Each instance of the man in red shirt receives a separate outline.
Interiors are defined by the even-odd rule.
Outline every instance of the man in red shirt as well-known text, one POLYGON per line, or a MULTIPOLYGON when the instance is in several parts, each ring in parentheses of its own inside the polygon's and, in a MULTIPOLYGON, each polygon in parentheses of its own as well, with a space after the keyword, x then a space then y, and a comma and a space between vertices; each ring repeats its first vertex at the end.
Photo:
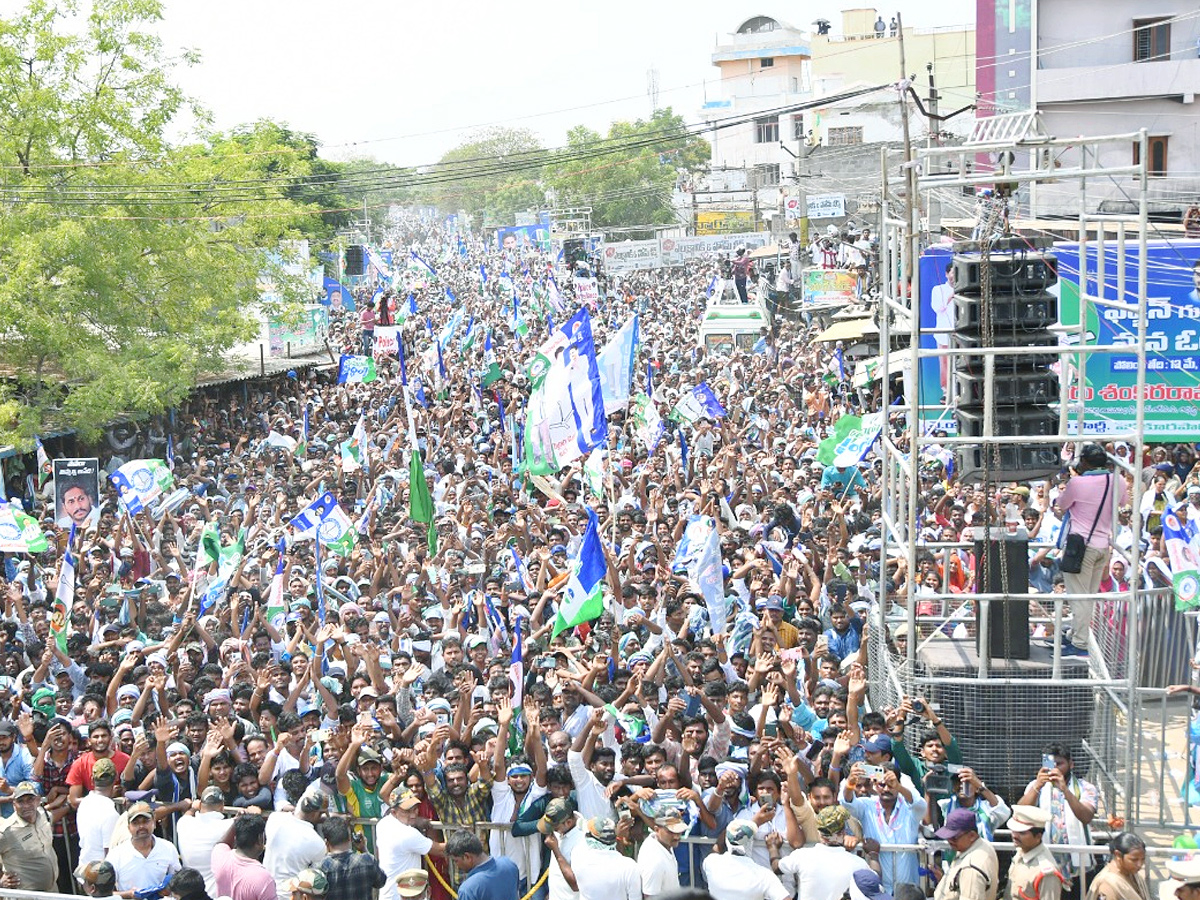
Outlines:
POLYGON ((107 758, 112 760, 118 773, 123 772, 129 760, 128 754, 114 748, 112 744, 112 730, 107 720, 101 719, 90 724, 88 735, 88 749, 77 758, 68 772, 66 780, 69 790, 69 802, 72 809, 77 808, 84 795, 94 789, 92 773, 95 763, 100 759, 107 758))

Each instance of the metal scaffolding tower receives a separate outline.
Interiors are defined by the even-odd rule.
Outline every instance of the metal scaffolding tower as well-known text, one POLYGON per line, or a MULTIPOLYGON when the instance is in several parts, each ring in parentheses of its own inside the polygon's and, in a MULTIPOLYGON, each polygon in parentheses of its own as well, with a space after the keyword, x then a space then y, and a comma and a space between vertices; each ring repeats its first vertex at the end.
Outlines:
MULTIPOLYGON (((921 695, 950 714, 960 743, 976 745, 966 756, 989 783, 1006 785, 1012 803, 1037 772, 1044 743, 1056 738, 1076 749, 1078 762, 1101 787, 1109 813, 1130 811, 1135 773, 1139 614, 1144 608, 1140 579, 1141 517, 1133 515, 1129 592, 1103 595, 1105 610, 1095 614, 1087 659, 1062 656, 1060 641, 1070 603, 1096 596, 1018 593, 1011 586, 1001 510, 991 508, 1003 472, 1005 481, 1044 478, 1048 472, 1011 473, 1017 448, 1029 448, 1032 460, 1056 462, 1085 439, 1088 358, 1135 357, 1137 369, 1134 427, 1102 436, 1132 446, 1131 465, 1118 459, 1118 475, 1133 471, 1132 509, 1140 509, 1147 342, 1147 132, 1059 140, 1046 135, 1035 113, 983 120, 964 146, 916 149, 905 199, 899 203, 888 194, 885 167, 880 229, 882 300, 880 315, 882 372, 905 375, 883 378, 882 403, 889 420, 881 436, 883 470, 880 572, 881 599, 891 570, 905 572, 903 588, 878 605, 871 627, 871 698, 874 708, 897 706, 902 696, 921 695), (923 349, 920 307, 921 251, 927 246, 917 201, 976 204, 978 223, 970 241, 955 246, 955 252, 984 282, 978 307, 985 326, 999 303, 987 288, 1005 263, 1036 251, 1053 258, 1053 248, 1013 223, 1013 196, 1022 186, 1075 181, 1079 194, 1078 241, 1080 310, 1078 324, 1051 327, 1051 345, 980 341, 972 347, 948 341, 923 349), (973 529, 982 542, 928 540, 919 520, 923 457, 932 452, 980 461, 971 475, 981 482, 986 531, 973 529), (1011 389, 1012 373, 1037 357, 1058 377, 1057 396, 1046 404, 1055 422, 1036 434, 997 417, 998 397, 1011 389), (958 396, 922 397, 918 385, 923 361, 935 366, 973 366, 983 410, 976 433, 936 435, 935 408, 955 419, 958 396), (1133 182, 1139 214, 1125 217, 1087 213, 1087 182, 1116 177, 1133 182), (1013 629, 1008 617, 1014 603, 1030 604, 1026 628, 1053 630, 1052 646, 1021 653, 998 647, 996 629, 1013 629), (999 564, 1002 590, 995 590, 991 574, 969 594, 949 590, 950 556, 974 552, 985 574, 999 564), (1088 345, 1088 310, 1120 314, 1137 337, 1128 344, 1088 345), (1141 146, 1140 163, 1116 168, 1099 166, 1100 151, 1105 145, 1141 146), (929 555, 942 562, 937 591, 918 584, 916 575, 929 555), (902 648, 891 638, 906 629, 902 648), (983 187, 991 194, 964 198, 983 187)), ((1028 555, 1018 552, 1012 558, 1027 565, 1028 555)))

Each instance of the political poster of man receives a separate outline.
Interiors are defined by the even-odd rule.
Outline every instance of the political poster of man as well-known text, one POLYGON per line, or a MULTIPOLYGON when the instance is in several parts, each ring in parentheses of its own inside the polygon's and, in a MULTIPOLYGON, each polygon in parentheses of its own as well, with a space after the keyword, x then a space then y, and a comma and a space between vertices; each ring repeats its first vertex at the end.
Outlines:
POLYGON ((99 461, 95 458, 78 459, 57 459, 53 461, 53 472, 56 524, 62 528, 69 528, 73 523, 80 528, 93 526, 100 516, 99 498, 99 461))

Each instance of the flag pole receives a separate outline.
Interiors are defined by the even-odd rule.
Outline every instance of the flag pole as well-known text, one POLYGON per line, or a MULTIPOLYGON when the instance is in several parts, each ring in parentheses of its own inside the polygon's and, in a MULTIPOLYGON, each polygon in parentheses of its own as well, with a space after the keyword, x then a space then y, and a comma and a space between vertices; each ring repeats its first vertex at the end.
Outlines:
POLYGON ((315 555, 315 586, 318 604, 318 620, 321 625, 325 625, 325 609, 320 551, 320 527, 319 524, 314 535, 315 555))
MULTIPOLYGON (((614 546, 616 545, 617 530, 615 504, 615 488, 613 472, 613 454, 610 449, 608 464, 606 467, 606 477, 612 537, 611 540, 614 546)), ((614 436, 610 434, 609 440, 611 444, 614 440, 614 436)))

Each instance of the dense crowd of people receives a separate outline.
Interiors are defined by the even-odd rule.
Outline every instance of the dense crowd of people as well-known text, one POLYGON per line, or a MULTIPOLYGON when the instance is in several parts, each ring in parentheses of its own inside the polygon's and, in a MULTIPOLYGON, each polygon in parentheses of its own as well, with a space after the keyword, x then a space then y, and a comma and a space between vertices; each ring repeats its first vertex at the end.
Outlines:
MULTIPOLYGON (((139 453, 169 447, 175 485, 190 492, 176 507, 129 516, 106 484, 94 515, 73 531, 55 524, 53 485, 10 478, 9 496, 37 518, 51 545, 44 554, 8 556, 0 660, 0 888, 140 898, 287 900, 434 897, 638 900, 689 887, 723 900, 943 898, 1049 900, 1080 892, 1092 858, 1052 847, 1087 844, 1102 798, 1075 769, 1075 748, 1051 739, 1022 796, 1000 796, 976 773, 936 704, 916 695, 883 709, 867 697, 872 662, 942 630, 948 640, 970 634, 974 563, 970 548, 921 552, 917 572, 882 552, 879 465, 837 465, 819 449, 840 418, 878 410, 879 383, 850 384, 837 348, 811 342, 817 326, 779 318, 751 351, 711 358, 695 338, 719 262, 599 279, 599 300, 588 304, 597 349, 636 313, 641 326, 632 379, 664 416, 696 385, 708 385, 725 414, 674 423, 648 445, 628 408, 611 412, 605 469, 597 486, 579 459, 552 476, 530 476, 519 465, 533 353, 578 308, 569 278, 538 250, 502 250, 413 217, 393 237, 397 270, 385 291, 365 285, 352 312, 334 312, 330 338, 336 351, 375 352, 376 379, 340 385, 332 369, 199 393, 138 446, 100 459, 108 473, 139 453), (603 614, 562 630, 555 622, 593 513, 604 552, 603 614), (727 617, 716 622, 695 577, 674 563, 689 521, 710 516, 718 534, 727 617), (336 554, 288 528, 294 517, 329 490, 356 524, 354 549, 336 554), (67 630, 50 613, 70 535, 77 576, 67 630), (221 563, 203 547, 215 528, 220 547, 244 546, 234 572, 213 596, 221 563), (901 601, 916 582, 920 633, 909 634, 901 601), (1003 828, 1019 849, 1003 866, 990 841, 1003 828), (398 353, 382 352, 374 339, 386 326, 398 327, 398 353), (432 522, 413 520, 414 494, 432 498, 432 522), (920 855, 914 845, 933 837, 950 849, 920 855), (360 432, 367 438, 355 457, 341 446, 360 432), (457 314, 462 324, 447 342, 440 337, 457 314), (274 584, 283 617, 269 615, 274 584), (410 433, 422 452, 414 470, 410 433)), ((1134 577, 1126 561, 1132 515, 1145 517, 1148 556, 1162 555, 1160 518, 1170 510, 1200 522, 1200 489, 1192 448, 1157 447, 1143 465, 1147 489, 1141 511, 1127 508, 1128 482, 1110 461, 1130 448, 1087 444, 1060 478, 999 486, 990 496, 955 479, 951 455, 934 450, 922 460, 921 528, 925 541, 966 541, 990 519, 1019 517, 1031 539, 1030 584, 1043 594, 1122 592, 1134 577), (1061 572, 1057 535, 1065 512, 1091 528, 1082 572, 1061 572)), ((1090 898, 1147 900, 1143 841, 1128 832, 1111 840, 1111 861, 1089 881, 1090 898)), ((1088 655, 1105 604, 1074 603, 1064 634, 1041 633, 1069 655, 1088 655)), ((1181 900, 1200 898, 1200 868, 1175 863, 1181 900)), ((903 445, 906 423, 895 413, 884 426, 903 445)))

